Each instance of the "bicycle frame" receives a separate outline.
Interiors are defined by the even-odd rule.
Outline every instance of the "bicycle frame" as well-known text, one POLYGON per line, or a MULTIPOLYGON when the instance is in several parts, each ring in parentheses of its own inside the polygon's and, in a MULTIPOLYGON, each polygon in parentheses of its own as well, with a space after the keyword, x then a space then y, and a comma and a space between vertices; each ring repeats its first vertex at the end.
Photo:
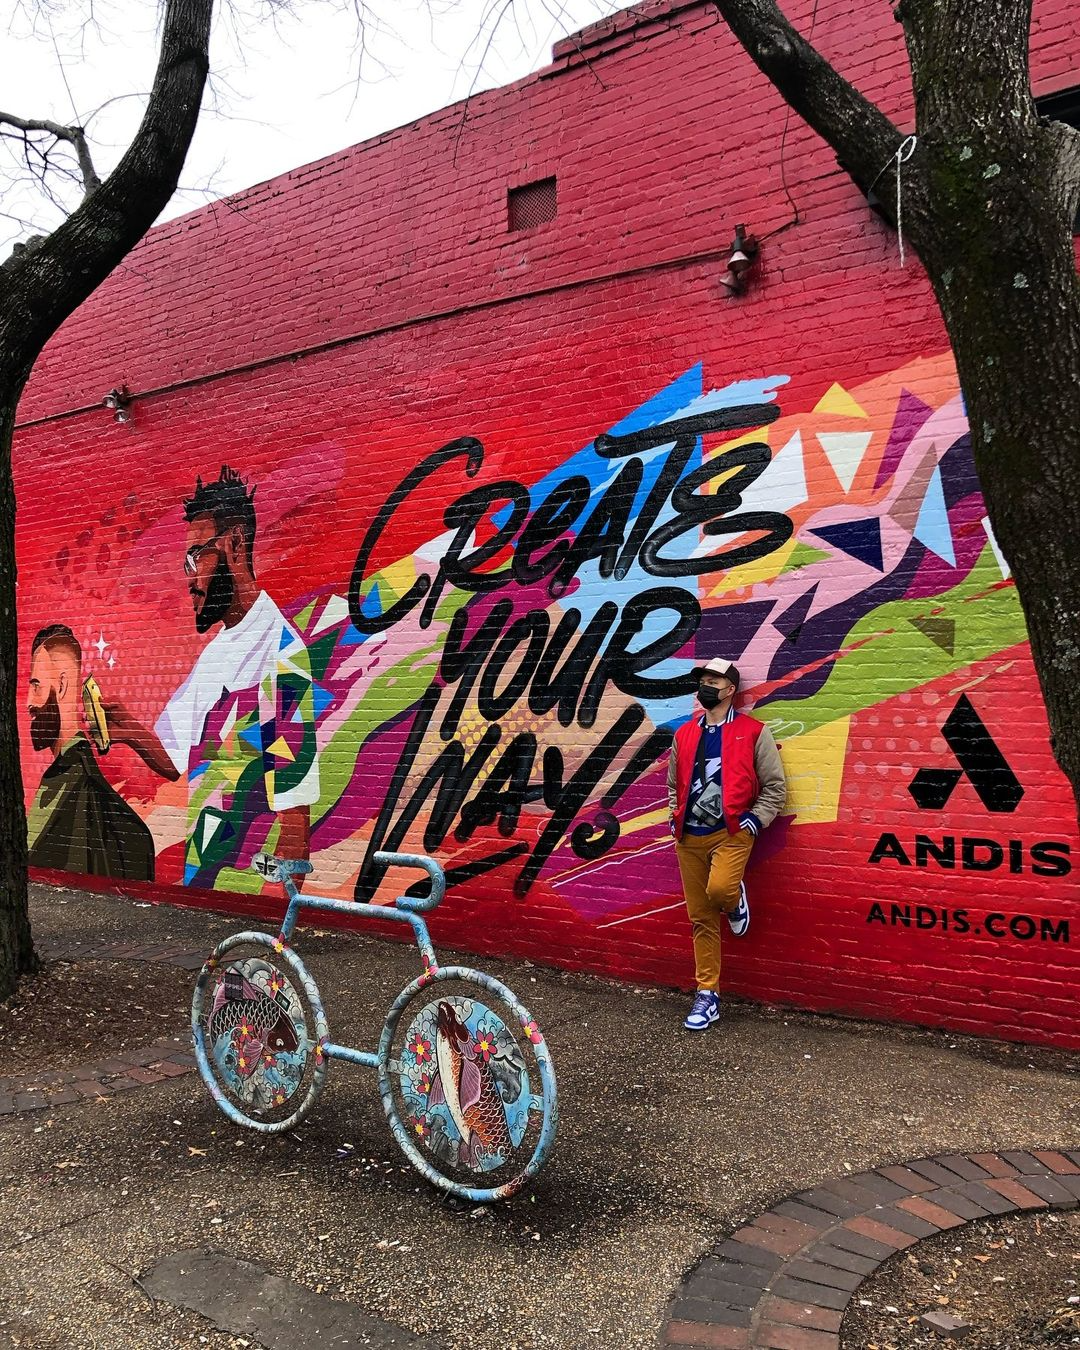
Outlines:
MULTIPOLYGON (((437 907, 445 896, 445 876, 436 862, 426 856, 378 851, 373 858, 379 866, 397 866, 417 868, 427 873, 431 880, 431 893, 425 897, 398 896, 392 905, 375 905, 314 896, 305 897, 295 883, 293 870, 273 868, 273 879, 280 880, 290 901, 279 931, 279 941, 289 944, 301 911, 307 909, 407 923, 412 927, 418 948, 424 961, 424 976, 433 975, 438 969, 438 962, 423 914, 437 907)), ((326 1059, 337 1059, 368 1067, 379 1067, 378 1053, 328 1042, 321 1047, 326 1059)), ((271 876, 271 872, 260 870, 263 875, 271 876)))

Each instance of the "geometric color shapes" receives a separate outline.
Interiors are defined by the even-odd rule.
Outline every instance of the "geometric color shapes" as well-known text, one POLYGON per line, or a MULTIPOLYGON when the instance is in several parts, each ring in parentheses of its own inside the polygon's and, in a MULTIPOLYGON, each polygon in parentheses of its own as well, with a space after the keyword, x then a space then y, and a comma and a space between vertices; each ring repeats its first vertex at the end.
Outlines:
POLYGON ((817 432, 817 439, 829 460, 838 480, 845 491, 849 490, 866 451, 872 439, 872 432, 817 432))
POLYGON ((1004 579, 1008 578, 1011 573, 1011 569, 1000 548, 992 529, 989 517, 984 517, 981 522, 986 533, 987 538, 1004 579))
POLYGON ((882 544, 879 519, 875 517, 861 519, 824 526, 812 530, 813 533, 857 560, 883 572, 882 544))
POLYGON ((320 716, 325 709, 333 702, 334 696, 332 693, 318 685, 312 685, 312 694, 315 716, 320 716))
POLYGON ((799 541, 782 569, 783 574, 817 562, 828 559, 831 555, 806 543, 799 541))
POLYGON ((956 559, 939 466, 934 472, 927 489, 913 533, 916 539, 952 567, 956 567, 956 559))
POLYGON ((230 707, 218 733, 219 741, 223 742, 227 739, 236 723, 238 712, 239 700, 234 700, 230 707))
POLYGON ((336 644, 336 635, 332 631, 309 643, 308 648, 311 675, 315 679, 322 679, 325 675, 336 644))
POLYGON ((905 451, 917 433, 934 412, 933 408, 906 389, 901 392, 885 449, 878 470, 874 485, 875 490, 883 485, 896 472, 905 451))
POLYGON ((768 600, 739 603, 704 609, 694 643, 696 657, 707 659, 719 655, 729 660, 738 661, 775 607, 775 601, 768 600))
POLYGON ((773 620, 773 626, 791 642, 796 642, 811 607, 819 584, 815 583, 796 600, 784 613, 773 620))
POLYGON ((223 777, 235 787, 248 766, 243 760, 224 758, 218 761, 216 767, 223 777))
POLYGON ((850 717, 842 717, 801 735, 782 738, 781 755, 787 781, 787 795, 784 811, 795 813, 794 825, 831 822, 837 819, 850 722, 850 717))
POLYGON ((278 716, 283 719, 287 719, 289 714, 297 705, 301 695, 305 691, 298 680, 292 679, 279 682, 278 691, 278 716))
POLYGON ((268 753, 291 762, 295 761, 295 755, 283 738, 281 736, 268 747, 268 753))
POLYGON ((263 743, 261 726, 256 724, 239 733, 240 739, 246 741, 256 749, 261 750, 263 743))
POLYGON ((890 518, 894 521, 909 535, 914 530, 925 496, 929 482, 937 466, 939 452, 935 442, 928 448, 917 466, 900 489, 888 512, 890 518))
POLYGON ((956 621, 948 617, 928 615, 910 620, 911 624, 932 642, 950 655, 955 655, 956 621))
POLYGON ((806 502, 808 498, 801 435, 797 430, 782 449, 775 454, 760 477, 741 494, 740 510, 766 510, 784 513, 806 502))
POLYGON ((865 411, 847 391, 839 383, 834 383, 826 392, 812 410, 814 414, 825 414, 855 417, 866 419, 868 415, 865 411))
POLYGON ((215 813, 205 812, 202 817, 202 837, 200 841, 200 851, 204 853, 213 838, 224 822, 222 817, 215 813))
POLYGON ((311 631, 311 636, 315 636, 323 630, 334 626, 349 616, 348 599, 334 594, 327 602, 318 621, 311 631))

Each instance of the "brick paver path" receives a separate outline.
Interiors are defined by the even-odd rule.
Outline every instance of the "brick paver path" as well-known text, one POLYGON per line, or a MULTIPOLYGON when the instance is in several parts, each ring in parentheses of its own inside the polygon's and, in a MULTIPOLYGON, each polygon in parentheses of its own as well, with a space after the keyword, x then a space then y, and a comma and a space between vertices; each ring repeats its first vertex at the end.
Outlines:
MULTIPOLYGON (((29 1071, 14 1077, 0 1078, 0 1116, 42 1110, 88 1100, 104 1098, 166 1080, 195 1070, 195 1058, 190 1052, 191 1038, 189 1029, 181 1026, 173 1037, 161 1039, 148 1046, 120 1052, 105 1059, 63 1071, 29 1071)), ((172 944, 65 942, 40 945, 39 956, 52 961, 97 960, 158 961, 194 972, 200 969, 210 949, 181 947, 172 944)))
POLYGON ((843 1312, 863 1281, 891 1256, 923 1239, 973 1220, 1025 1210, 1077 1208, 1080 1204, 1080 1151, 1039 1151, 941 1155, 831 1180, 782 1201, 721 1242, 685 1278, 674 1300, 660 1338, 663 1347, 704 1347, 708 1350, 838 1350, 843 1312))

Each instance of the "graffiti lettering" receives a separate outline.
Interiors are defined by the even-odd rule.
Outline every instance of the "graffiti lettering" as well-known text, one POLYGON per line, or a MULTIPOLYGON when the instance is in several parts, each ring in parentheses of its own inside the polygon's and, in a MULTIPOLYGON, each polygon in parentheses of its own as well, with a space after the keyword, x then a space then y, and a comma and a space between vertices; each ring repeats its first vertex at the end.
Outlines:
POLYGON ((777 549, 792 536, 792 521, 783 513, 756 511, 736 514, 742 495, 770 463, 769 447, 761 442, 714 455, 707 463, 683 475, 701 437, 765 425, 779 417, 779 406, 771 402, 724 408, 659 424, 639 432, 597 436, 594 445, 599 456, 626 461, 579 526, 579 519, 591 499, 591 484, 580 474, 564 480, 533 508, 528 487, 514 480, 501 480, 464 492, 446 507, 442 521, 453 534, 434 579, 420 575, 408 593, 382 614, 364 612, 366 572, 376 547, 397 513, 429 477, 457 457, 465 456, 467 477, 475 477, 483 462, 483 445, 467 436, 441 447, 407 475, 388 498, 365 535, 355 561, 349 593, 350 617, 360 633, 387 631, 424 601, 420 626, 429 627, 446 585, 475 593, 496 590, 512 582, 529 585, 548 577, 550 594, 561 596, 586 562, 596 558, 601 577, 624 579, 635 559, 655 577, 699 575, 744 564, 777 549), (698 528, 711 537, 759 532, 761 536, 728 550, 685 559, 664 557, 661 548, 698 528), (644 455, 665 446, 672 447, 633 524, 629 523, 644 474, 644 455), (476 533, 488 519, 496 522, 496 529, 483 543, 470 547, 476 533), (508 567, 484 570, 511 545, 515 549, 508 567), (657 525, 658 517, 670 498, 675 516, 657 525), (722 480, 712 494, 700 491, 714 480, 722 480))
MULTIPOLYGON (((357 888, 358 898, 373 895, 380 879, 371 857, 379 849, 399 849, 426 808, 423 847, 434 853, 450 833, 465 844, 484 826, 511 838, 527 805, 541 802, 549 814, 533 846, 518 844, 488 856, 490 867, 524 858, 513 889, 523 896, 565 837, 578 858, 595 859, 614 846, 621 828, 612 808, 670 746, 671 731, 656 728, 632 745, 648 716, 639 701, 624 705, 571 773, 558 745, 541 746, 534 731, 519 731, 503 744, 500 722, 522 703, 537 718, 555 712, 559 726, 595 727, 609 689, 643 702, 673 698, 693 691, 690 674, 650 673, 686 648, 700 626, 701 608, 695 592, 671 583, 635 592, 622 604, 605 599, 588 618, 571 604, 556 617, 542 607, 519 613, 510 595, 495 596, 479 611, 479 599, 456 610, 449 624, 436 676, 419 702, 408 738, 373 832, 357 888), (488 726, 467 751, 459 738, 462 720, 472 702, 488 726), (411 791, 405 792, 430 731, 443 745, 411 791), (578 819, 603 780, 627 756, 589 820, 578 819)), ((626 434, 597 436, 595 454, 620 466, 598 491, 584 474, 572 474, 552 486, 534 503, 528 487, 508 478, 461 492, 441 513, 449 538, 433 576, 419 575, 407 592, 377 615, 364 610, 366 573, 381 537, 437 470, 462 457, 469 478, 483 465, 483 445, 467 437, 448 443, 407 474, 378 513, 356 554, 349 599, 351 620, 361 633, 386 631, 419 607, 419 627, 430 626, 447 586, 479 596, 545 581, 551 597, 563 596, 584 565, 594 561, 601 578, 625 578, 635 561, 657 579, 691 576, 738 565, 776 549, 792 536, 791 520, 780 512, 738 511, 744 494, 770 463, 769 446, 759 442, 715 455, 700 467, 688 468, 702 436, 765 425, 779 415, 770 402, 710 410, 626 434), (663 551, 686 534, 739 539, 728 549, 683 559, 663 551), (639 505, 648 462, 666 450, 664 461, 639 505)), ((461 881, 486 869, 474 861, 459 869, 461 881)))

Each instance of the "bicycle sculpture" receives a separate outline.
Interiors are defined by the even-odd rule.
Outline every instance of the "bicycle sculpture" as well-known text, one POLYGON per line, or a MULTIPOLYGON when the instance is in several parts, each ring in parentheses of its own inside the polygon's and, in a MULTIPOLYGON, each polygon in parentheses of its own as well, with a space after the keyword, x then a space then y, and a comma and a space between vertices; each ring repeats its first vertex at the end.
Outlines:
POLYGON ((510 990, 493 977, 468 967, 439 967, 422 913, 435 909, 445 894, 444 872, 433 859, 409 854, 375 853, 378 865, 420 868, 430 876, 430 893, 422 897, 399 895, 391 906, 347 902, 300 893, 293 878, 311 871, 311 863, 258 854, 251 866, 265 878, 282 884, 289 902, 279 935, 246 930, 222 940, 200 972, 191 1004, 194 1051, 200 1074, 220 1108, 235 1123, 268 1133, 289 1130, 306 1116, 322 1092, 331 1059, 377 1068, 381 1100, 394 1137, 413 1166, 432 1183, 463 1199, 484 1202, 509 1197, 539 1171, 551 1149, 557 1126, 556 1084, 550 1052, 533 1018, 510 990), (411 925, 425 967, 422 974, 402 990, 388 1011, 376 1053, 333 1043, 316 984, 290 942, 299 913, 304 909, 395 920, 411 925))

